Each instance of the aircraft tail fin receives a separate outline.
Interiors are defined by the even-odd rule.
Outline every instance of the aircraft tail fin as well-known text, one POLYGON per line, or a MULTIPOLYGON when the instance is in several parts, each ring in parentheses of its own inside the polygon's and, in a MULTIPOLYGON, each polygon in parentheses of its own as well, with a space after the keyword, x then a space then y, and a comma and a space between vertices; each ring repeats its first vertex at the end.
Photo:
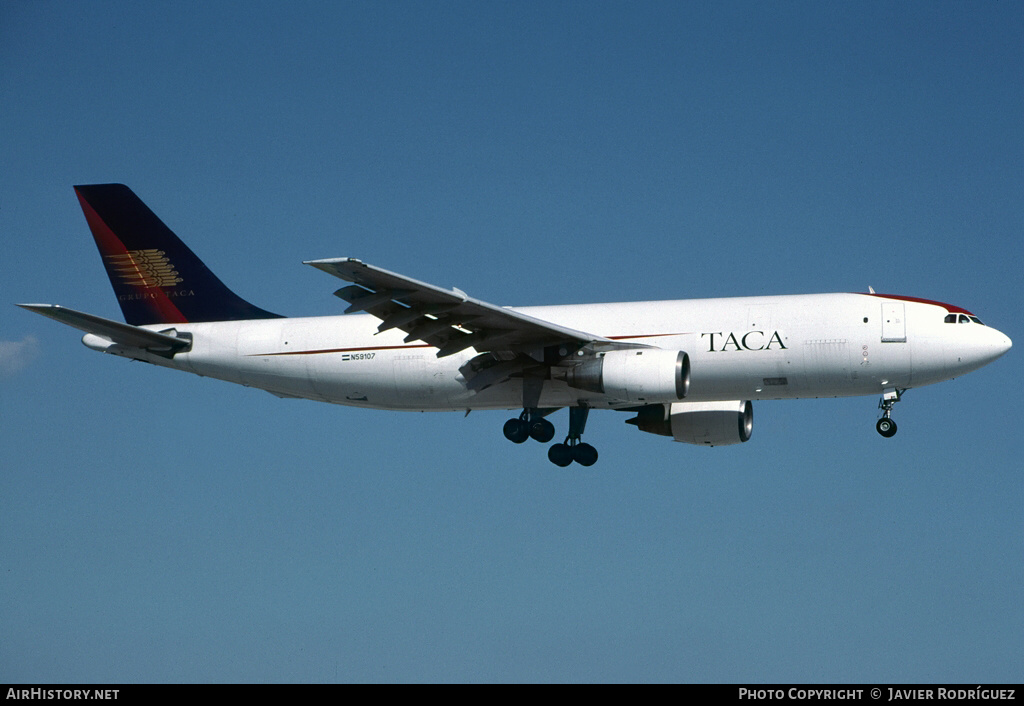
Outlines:
POLYGON ((127 323, 133 325, 219 321, 276 318, 280 316, 252 305, 227 288, 213 273, 127 186, 119 184, 75 185, 76 193, 103 260, 108 275, 127 323))

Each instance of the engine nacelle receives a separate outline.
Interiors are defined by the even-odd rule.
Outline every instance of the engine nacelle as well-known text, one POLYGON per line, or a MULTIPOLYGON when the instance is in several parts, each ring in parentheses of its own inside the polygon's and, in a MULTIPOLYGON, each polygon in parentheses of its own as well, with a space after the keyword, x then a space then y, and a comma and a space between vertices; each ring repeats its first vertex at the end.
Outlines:
POLYGON ((753 419, 752 402, 744 401, 704 402, 687 402, 647 406, 640 410, 637 417, 627 421, 643 431, 671 437, 677 441, 698 445, 718 446, 742 443, 750 440, 753 419))
POLYGON ((566 371, 565 379, 568 385, 578 389, 605 394, 617 399, 635 403, 648 404, 658 402, 666 402, 683 399, 687 393, 690 382, 690 368, 689 357, 685 352, 650 348, 609 351, 566 371))

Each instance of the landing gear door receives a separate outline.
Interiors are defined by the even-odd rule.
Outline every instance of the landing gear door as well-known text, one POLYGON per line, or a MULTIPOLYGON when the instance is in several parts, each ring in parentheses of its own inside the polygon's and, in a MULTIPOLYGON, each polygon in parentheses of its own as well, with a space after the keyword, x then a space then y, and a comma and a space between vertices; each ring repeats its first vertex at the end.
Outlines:
POLYGON ((882 327, 881 342, 906 342, 905 304, 902 302, 894 302, 886 301, 881 303, 882 327))

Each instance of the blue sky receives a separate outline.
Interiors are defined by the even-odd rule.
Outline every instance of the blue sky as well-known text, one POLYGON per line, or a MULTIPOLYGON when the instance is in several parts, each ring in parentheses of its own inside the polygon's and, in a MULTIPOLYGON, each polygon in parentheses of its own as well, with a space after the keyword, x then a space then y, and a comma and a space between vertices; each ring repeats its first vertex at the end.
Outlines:
POLYGON ((118 319, 120 315, 71 185, 127 182, 240 296, 287 315, 338 314, 337 282, 300 261, 347 255, 503 305, 875 290, 944 300, 966 307, 1019 342, 1024 179, 1024 7, 1019 3, 436 3, 173 3, 0 1, 0 300, 0 679, 13 682, 320 681, 682 681, 1017 682, 1024 667, 1024 491, 1016 436, 1024 381, 1017 351, 966 378, 911 391, 894 410, 901 432, 889 441, 875 434, 876 398, 757 403, 753 439, 742 446, 703 450, 639 432, 616 413, 593 414, 586 435, 602 455, 592 469, 556 469, 537 443, 515 448, 501 436, 504 413, 412 414, 365 411, 299 401, 92 353, 75 331, 16 308, 14 302, 50 302, 118 319))

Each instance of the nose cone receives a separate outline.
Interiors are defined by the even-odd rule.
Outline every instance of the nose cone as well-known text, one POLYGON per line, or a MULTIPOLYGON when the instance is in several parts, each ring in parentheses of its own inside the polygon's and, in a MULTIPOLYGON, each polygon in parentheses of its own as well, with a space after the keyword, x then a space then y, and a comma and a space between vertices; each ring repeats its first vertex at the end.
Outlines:
MULTIPOLYGON (((991 327, 977 324, 949 324, 945 329, 951 335, 946 341, 945 376, 952 377, 962 375, 985 366, 1007 353, 1013 345, 1010 338, 1001 332, 991 327)), ((918 360, 915 358, 915 380, 918 373, 918 360)))
POLYGON ((1012 346, 1012 341, 1008 336, 994 329, 992 333, 996 334, 994 344, 995 354, 992 359, 992 361, 1008 352, 1012 346))
POLYGON ((1008 352, 1012 346, 1010 338, 1001 332, 991 327, 969 329, 973 338, 966 344, 960 352, 962 362, 973 370, 989 364, 1008 352))

